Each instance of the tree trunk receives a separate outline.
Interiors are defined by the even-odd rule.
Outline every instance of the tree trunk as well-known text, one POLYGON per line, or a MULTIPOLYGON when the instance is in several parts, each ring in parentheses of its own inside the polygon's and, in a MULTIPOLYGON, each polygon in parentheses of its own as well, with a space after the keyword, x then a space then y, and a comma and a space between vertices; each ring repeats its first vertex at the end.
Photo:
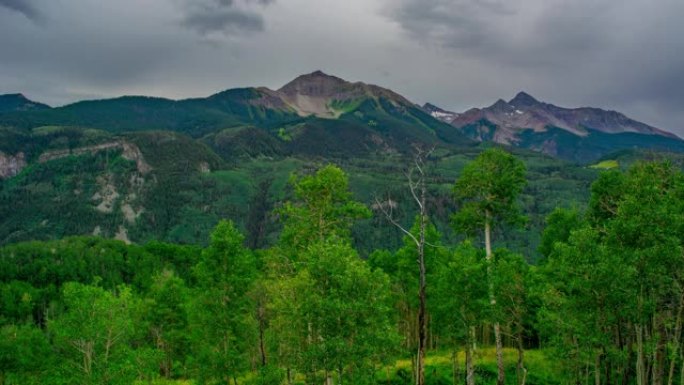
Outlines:
MULTIPOLYGON (((681 292, 680 298, 680 302, 675 324, 675 328, 672 345, 674 350, 672 354, 672 358, 670 362, 667 385, 672 385, 674 378, 674 372, 676 363, 679 356, 679 352, 682 327, 682 314, 684 307, 684 291, 681 292)), ((684 365, 684 362, 681 364, 684 365)))
MULTIPOLYGON (((426 285, 425 242, 425 234, 427 222, 426 193, 424 161, 431 151, 425 155, 420 149, 415 159, 415 167, 411 168, 407 176, 411 195, 418 205, 419 211, 419 233, 417 237, 408 230, 404 228, 396 221, 392 217, 391 212, 383 210, 384 213, 390 221, 415 243, 417 250, 417 261, 419 269, 419 290, 418 294, 419 300, 417 334, 418 332, 418 350, 416 356, 415 369, 416 385, 425 385, 424 361, 427 342, 426 285), (419 175, 418 180, 414 180, 412 174, 415 169, 419 175)), ((382 204, 379 204, 382 210, 382 204)))
POLYGON ((421 198, 420 225, 418 251, 418 258, 420 278, 419 295, 419 313, 418 317, 419 329, 419 344, 417 362, 417 385, 425 385, 424 363, 427 340, 426 300, 426 269, 424 257, 425 253, 425 236, 426 220, 425 205, 426 201, 425 197, 426 193, 424 182, 421 185, 421 198))
POLYGON ((683 362, 682 366, 681 364, 680 375, 680 385, 684 385, 684 354, 682 351, 681 346, 680 349, 680 361, 683 362))
POLYGON ((262 304, 260 305, 258 313, 259 317, 259 344, 261 363, 262 367, 267 366, 267 359, 266 354, 264 337, 265 327, 264 316, 265 318, 265 311, 262 304))
MULTIPOLYGON (((457 360, 458 354, 458 349, 457 351, 456 347, 452 353, 452 375, 453 385, 458 385, 458 358, 457 360)), ((2 383, 0 383, 0 385, 2 385, 2 383)))
MULTIPOLYGON (((494 291, 493 276, 493 263, 491 243, 491 214, 486 211, 485 218, 485 247, 486 251, 487 273, 489 282, 488 287, 490 303, 494 311, 496 310, 496 299, 494 291)), ((502 339, 499 321, 495 319, 494 327, 497 367, 498 371, 497 378, 497 385, 505 385, 505 377, 503 357, 503 352, 502 339)))
POLYGON ((630 364, 633 360, 634 354, 633 350, 634 346, 633 340, 630 337, 630 341, 627 345, 628 354, 627 352, 627 359, 624 365, 621 365, 622 374, 622 378, 621 385, 627 385, 631 382, 632 368, 630 364))
POLYGON ((602 353, 598 352, 595 357, 594 380, 595 385, 601 385, 601 354, 602 353))
POLYGON ((526 382, 527 370, 524 365, 524 353, 523 338, 522 327, 520 327, 518 333, 517 340, 518 360, 517 365, 518 385, 525 385, 526 382))
POLYGON ((636 375, 637 381, 637 385, 645 385, 645 378, 644 355, 643 328, 640 324, 635 325, 637 345, 636 375))
POLYGON ((661 313, 657 313, 654 317, 654 330, 656 341, 656 348, 654 354, 653 378, 652 385, 662 385, 665 377, 665 370, 666 342, 666 332, 664 322, 661 313))
POLYGON ((466 357, 465 361, 466 369, 466 385, 475 385, 475 378, 473 358, 473 341, 475 333, 474 327, 471 327, 469 332, 470 336, 466 345, 466 357))

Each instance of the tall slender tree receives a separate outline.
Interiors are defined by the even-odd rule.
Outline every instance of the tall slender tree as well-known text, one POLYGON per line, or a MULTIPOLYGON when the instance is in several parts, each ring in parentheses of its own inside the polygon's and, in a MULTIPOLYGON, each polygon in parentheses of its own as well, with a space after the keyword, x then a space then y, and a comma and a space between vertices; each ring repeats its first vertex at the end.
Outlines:
MULTIPOLYGON (((471 242, 465 241, 457 247, 455 251, 448 254, 446 259, 438 265, 434 283, 431 287, 430 292, 435 299, 432 314, 434 314, 435 324, 439 329, 441 334, 452 347, 454 356, 454 368, 456 368, 456 353, 460 347, 465 347, 466 377, 466 385, 475 385, 474 347, 476 343, 474 339, 474 330, 482 325, 482 320, 487 318, 489 310, 487 286, 486 267, 481 258, 481 250, 474 247, 471 242)), ((457 370, 453 369, 453 384, 459 384, 456 376, 457 370)))
MULTIPOLYGON (((453 223, 458 232, 474 233, 479 230, 484 232, 490 303, 492 307, 496 308, 496 296, 494 292, 494 265, 492 255, 492 227, 499 223, 519 223, 522 218, 517 203, 517 199, 526 184, 524 164, 510 153, 497 148, 492 148, 484 151, 473 161, 466 166, 456 183, 453 190, 456 200, 461 206, 459 211, 453 215, 453 223)), ((498 372, 497 379, 497 385, 504 385, 505 379, 503 356, 502 336, 499 321, 494 319, 494 329, 498 372)))
POLYGON ((210 246, 203 252, 200 260, 194 268, 194 272, 197 284, 190 303, 189 322, 194 358, 200 379, 205 382, 235 382, 237 378, 249 365, 248 353, 256 340, 256 323, 253 316, 251 299, 247 295, 256 277, 256 263, 252 252, 243 246, 244 238, 230 221, 221 221, 212 234, 210 246))

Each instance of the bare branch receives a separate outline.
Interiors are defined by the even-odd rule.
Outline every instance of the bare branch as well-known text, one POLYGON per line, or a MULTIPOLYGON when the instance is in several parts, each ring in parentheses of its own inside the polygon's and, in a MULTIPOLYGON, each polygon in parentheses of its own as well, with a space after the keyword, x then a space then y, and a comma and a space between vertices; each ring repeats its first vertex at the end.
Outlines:
MULTIPOLYGON (((386 218, 389 221, 403 233, 413 240, 413 242, 419 245, 419 241, 410 231, 406 229, 393 217, 392 212, 392 205, 388 203, 389 210, 385 207, 385 205, 376 198, 375 199, 376 205, 386 218)), ((388 202, 390 201, 389 195, 388 197, 388 202)))

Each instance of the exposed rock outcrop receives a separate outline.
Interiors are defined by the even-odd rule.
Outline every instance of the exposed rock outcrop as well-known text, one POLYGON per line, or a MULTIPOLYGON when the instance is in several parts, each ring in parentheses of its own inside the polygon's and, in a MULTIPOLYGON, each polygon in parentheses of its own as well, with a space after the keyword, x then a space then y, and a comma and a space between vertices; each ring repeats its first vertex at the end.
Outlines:
POLYGON ((24 153, 20 152, 14 155, 4 153, 0 151, 0 179, 9 178, 14 176, 18 174, 25 168, 27 164, 24 153))
POLYGON ((64 149, 47 151, 40 155, 38 162, 43 163, 53 160, 63 158, 69 156, 77 156, 87 154, 93 154, 101 151, 113 149, 122 149, 122 156, 124 159, 136 162, 136 167, 141 174, 145 174, 152 170, 152 168, 145 160, 140 150, 135 144, 124 141, 114 141, 91 146, 87 146, 71 149, 64 149))

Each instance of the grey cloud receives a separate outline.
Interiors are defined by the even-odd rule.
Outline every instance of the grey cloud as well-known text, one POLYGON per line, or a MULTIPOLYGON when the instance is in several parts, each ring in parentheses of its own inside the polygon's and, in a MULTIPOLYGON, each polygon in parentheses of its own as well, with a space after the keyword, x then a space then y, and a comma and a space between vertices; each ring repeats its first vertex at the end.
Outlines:
POLYGON ((263 17, 255 8, 267 6, 274 2, 274 0, 244 0, 240 1, 232 0, 195 0, 184 2, 184 13, 182 25, 204 36, 216 33, 230 35, 241 33, 259 32, 264 30, 264 22, 263 17))
POLYGON ((4 8, 23 14, 27 18, 34 21, 38 21, 42 20, 43 16, 30 0, 0 0, 0 8, 4 8))
POLYGON ((400 0, 390 7, 389 15, 395 20, 414 38, 450 49, 458 53, 494 60, 511 65, 527 66, 550 65, 561 65, 569 58, 580 52, 586 54, 597 50, 609 43, 606 36, 601 32, 612 23, 603 18, 613 8, 620 5, 614 2, 583 0, 573 2, 525 0, 510 1, 480 0, 400 0))
POLYGON ((427 46, 437 48, 452 60, 473 63, 467 76, 479 79, 479 83, 473 84, 468 80, 459 80, 460 85, 480 88, 465 91, 453 90, 454 98, 467 98, 469 92, 486 93, 492 101, 523 88, 539 93, 539 97, 571 105, 592 105, 620 110, 630 115, 631 110, 636 111, 636 118, 663 128, 684 131, 680 110, 684 102, 684 38, 684 25, 679 20, 684 12, 684 3, 680 0, 512 0, 508 1, 456 0, 389 0, 384 15, 396 22, 409 37, 427 46))
POLYGON ((114 0, 0 0, 0 52, 11 52, 0 59, 0 93, 24 92, 34 99, 56 105, 85 98, 137 94, 177 97, 203 96, 231 87, 264 85, 275 89, 300 74, 319 68, 350 80, 360 80, 391 88, 416 102, 429 101, 446 108, 459 111, 513 97, 518 90, 525 90, 543 100, 563 106, 593 106, 617 110, 634 118, 684 135, 684 38, 684 25, 679 20, 684 13, 684 0, 347 0, 343 2, 312 0, 114 0), (50 20, 33 29, 28 18, 50 20))

